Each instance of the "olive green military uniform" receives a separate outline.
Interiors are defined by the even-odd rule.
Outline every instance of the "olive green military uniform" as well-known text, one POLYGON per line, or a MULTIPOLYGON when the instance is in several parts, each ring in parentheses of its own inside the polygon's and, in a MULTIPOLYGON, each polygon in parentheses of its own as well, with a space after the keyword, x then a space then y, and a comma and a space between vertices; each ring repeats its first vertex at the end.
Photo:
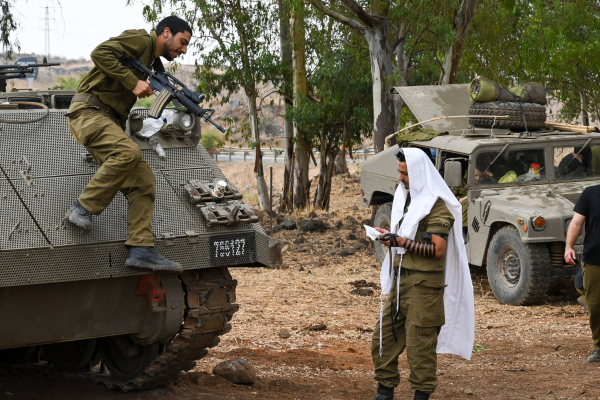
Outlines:
POLYGON ((594 345, 594 350, 600 350, 600 285, 598 284, 600 281, 600 266, 599 266, 583 262, 581 262, 583 278, 585 303, 589 314, 590 328, 592 332, 592 337, 594 345))
MULTIPOLYGON (((459 201, 468 195, 466 188, 467 184, 467 178, 468 170, 463 176, 461 184, 461 188, 459 189, 452 190, 452 192, 459 201)), ((468 227, 468 203, 466 199, 465 201, 461 203, 462 209, 462 224, 463 228, 468 227)))
MULTIPOLYGON (((403 257, 401 269, 400 292, 400 312, 396 315, 397 287, 396 282, 384 306, 382 330, 382 357, 380 357, 380 324, 378 320, 374 331, 372 341, 372 354, 375 370, 375 379, 384 386, 393 388, 399 386, 400 378, 398 367, 398 357, 407 348, 407 359, 411 371, 409 379, 412 389, 428 393, 433 392, 437 385, 437 355, 436 351, 438 334, 445 321, 443 298, 445 259, 426 258, 408 251, 403 257)), ((423 237, 424 233, 448 235, 455 220, 443 200, 438 199, 427 216, 421 220, 414 240, 422 242, 431 242, 423 237)), ((395 259, 397 266, 400 258, 398 255, 395 259)), ((409 197, 405 210, 410 202, 409 197)))
POLYGON ((154 246, 154 240, 151 223, 153 218, 156 183, 154 175, 149 165, 143 160, 140 149, 124 131, 129 112, 137 99, 132 90, 140 80, 146 80, 147 76, 140 71, 127 68, 121 64, 120 60, 136 58, 149 67, 154 63, 157 37, 154 32, 149 34, 144 30, 130 30, 99 45, 90 55, 96 66, 82 79, 76 94, 85 94, 99 100, 112 110, 104 110, 85 101, 73 102, 67 115, 70 130, 75 140, 84 146, 100 166, 96 173, 79 197, 80 204, 94 215, 98 215, 109 206, 119 190, 125 195, 129 203, 127 245, 138 246, 154 246))

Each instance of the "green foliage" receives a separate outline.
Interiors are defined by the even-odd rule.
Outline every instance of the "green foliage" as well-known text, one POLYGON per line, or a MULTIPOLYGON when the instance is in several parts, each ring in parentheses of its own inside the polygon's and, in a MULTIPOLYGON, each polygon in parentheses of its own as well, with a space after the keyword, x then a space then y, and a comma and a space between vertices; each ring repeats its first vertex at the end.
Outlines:
POLYGON ((61 86, 66 90, 76 90, 86 73, 85 72, 81 72, 77 77, 71 76, 60 76, 57 78, 57 82, 59 86, 61 86))
POLYGON ((14 49, 20 50, 18 40, 12 41, 11 35, 16 32, 18 25, 17 21, 13 13, 14 9, 14 0, 0 0, 0 43, 7 52, 6 56, 8 59, 12 59, 12 53, 14 49))
POLYGON ((145 97, 147 98, 138 99, 134 105, 134 107, 139 107, 150 108, 156 98, 154 95, 153 96, 145 97))
POLYGON ((201 143, 207 151, 209 151, 216 148, 222 147, 224 144, 219 134, 212 132, 206 132, 208 133, 203 133, 200 141, 201 143))
POLYGON ((477 343, 476 342, 473 346, 472 352, 474 353, 478 353, 484 351, 488 351, 491 349, 486 348, 482 345, 477 343))

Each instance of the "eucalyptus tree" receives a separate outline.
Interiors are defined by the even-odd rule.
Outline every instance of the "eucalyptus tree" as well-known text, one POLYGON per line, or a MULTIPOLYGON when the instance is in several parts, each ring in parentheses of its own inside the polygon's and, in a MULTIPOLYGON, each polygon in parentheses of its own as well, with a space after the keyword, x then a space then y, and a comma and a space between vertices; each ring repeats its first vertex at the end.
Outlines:
POLYGON ((330 204, 331 182, 334 170, 334 161, 344 143, 350 148, 355 144, 360 144, 365 138, 371 136, 373 107, 370 94, 372 88, 368 63, 363 59, 352 56, 342 48, 340 51, 330 52, 320 59, 310 79, 310 95, 302 100, 294 109, 294 118, 303 131, 312 138, 312 143, 320 152, 318 176, 313 204, 315 208, 328 209, 330 204))
POLYGON ((304 20, 306 36, 305 41, 306 77, 306 95, 298 97, 291 114, 295 123, 309 149, 315 148, 320 151, 319 164, 319 176, 312 182, 316 186, 313 203, 316 208, 325 209, 329 207, 331 188, 331 181, 334 170, 334 160, 340 152, 340 147, 352 147, 363 142, 365 137, 371 137, 373 105, 371 93, 372 89, 369 58, 369 51, 356 44, 363 40, 350 29, 339 25, 333 20, 314 9, 307 9, 304 20))
POLYGON ((284 120, 284 175, 282 191, 282 200, 280 204, 280 212, 293 211, 293 164, 294 149, 293 132, 293 121, 289 112, 293 97, 293 81, 292 76, 293 60, 290 19, 291 15, 289 6, 285 0, 278 0, 279 28, 279 33, 281 60, 281 78, 280 93, 284 100, 284 104, 285 112, 283 116, 284 120))
POLYGON ((269 208, 270 200, 264 175, 259 128, 257 102, 260 96, 260 87, 278 83, 280 75, 279 57, 277 47, 277 34, 271 27, 277 23, 277 10, 273 3, 262 0, 190 0, 186 1, 168 0, 155 0, 144 8, 144 14, 147 20, 155 22, 167 4, 190 23, 195 30, 192 44, 201 61, 196 63, 196 77, 199 82, 198 90, 206 94, 208 100, 214 99, 223 104, 229 100, 230 95, 242 89, 248 100, 248 121, 242 125, 241 131, 251 142, 256 154, 254 170, 257 180, 260 207, 264 210, 269 208))

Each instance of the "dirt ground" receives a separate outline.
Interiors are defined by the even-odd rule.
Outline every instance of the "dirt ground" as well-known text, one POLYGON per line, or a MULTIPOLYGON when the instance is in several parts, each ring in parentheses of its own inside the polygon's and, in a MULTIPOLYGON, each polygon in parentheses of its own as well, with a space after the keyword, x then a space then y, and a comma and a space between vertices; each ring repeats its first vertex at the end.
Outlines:
MULTIPOLYGON (((349 237, 366 238, 361 228, 344 222, 349 215, 359 221, 370 218, 370 211, 359 206, 359 186, 357 178, 335 178, 330 213, 316 213, 334 227, 339 218, 344 226, 319 233, 304 235, 305 243, 297 244, 298 231, 282 231, 272 236, 289 244, 284 256, 284 269, 231 269, 232 275, 238 280, 237 299, 241 309, 232 320, 233 330, 179 382, 164 389, 133 393, 110 392, 103 387, 82 379, 38 374, 9 374, 0 377, 0 399, 151 399, 162 397, 185 400, 232 399, 372 399, 375 392, 370 351, 372 329, 379 314, 379 270, 373 250, 369 247, 347 257, 325 256, 332 248, 349 247, 355 242, 349 237), (245 358, 254 365, 260 379, 252 386, 234 385, 211 373, 218 362, 234 358, 245 358), (361 296, 351 292, 356 288, 349 283, 359 280, 374 284, 372 296, 361 296), (319 324, 327 326, 324 330, 314 331, 308 329, 319 324), (279 337, 283 330, 289 332, 289 338, 279 337)), ((438 359, 439 387, 431 399, 600 399, 600 365, 587 363, 586 359, 592 348, 588 317, 577 301, 571 278, 552 285, 546 302, 537 306, 519 307, 502 305, 492 296, 484 271, 475 267, 472 272, 475 298, 477 351, 470 361, 451 355, 440 355, 438 359)), ((412 399, 405 355, 400 358, 402 381, 396 392, 396 399, 412 399)), ((251 177, 251 164, 222 165, 227 174, 251 177)), ((240 179, 236 184, 241 188, 251 184, 240 179)))

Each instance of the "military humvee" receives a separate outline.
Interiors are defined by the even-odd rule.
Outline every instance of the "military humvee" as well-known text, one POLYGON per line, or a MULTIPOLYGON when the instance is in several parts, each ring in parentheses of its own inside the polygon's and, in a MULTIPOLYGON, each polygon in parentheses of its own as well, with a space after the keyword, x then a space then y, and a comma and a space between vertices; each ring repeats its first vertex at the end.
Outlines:
POLYGON ((49 91, 0 93, 0 163, 10 178, 0 175, 0 365, 28 363, 77 374, 125 391, 168 384, 182 371, 190 370, 231 328, 230 320, 239 307, 235 295, 236 283, 227 268, 269 265, 268 237, 258 223, 258 219, 242 201, 242 194, 226 178, 200 143, 201 121, 192 115, 183 126, 176 124, 177 117, 150 141, 136 135, 148 113, 148 109, 134 108, 128 117, 127 132, 140 147, 156 178, 157 190, 153 226, 157 249, 168 258, 182 264, 185 270, 181 276, 144 275, 125 269, 127 220, 127 201, 120 193, 100 217, 95 217, 93 231, 86 234, 64 220, 65 212, 99 167, 92 158, 70 135, 65 115, 75 91, 49 91), (221 180, 227 182, 225 193, 215 196, 211 190, 221 180), (26 102, 46 105, 50 110, 41 110, 30 104, 8 104, 26 102), (165 149, 163 158, 155 150, 157 142, 165 149))
MULTIPOLYGON (((532 132, 524 135, 507 130, 472 128, 466 118, 446 118, 425 122, 434 118, 467 115, 469 106, 468 85, 448 85, 444 86, 403 87, 395 88, 424 127, 449 133, 429 140, 408 142, 408 146, 420 148, 429 155, 450 188, 467 191, 467 240, 466 245, 469 263, 475 266, 485 266, 492 291, 501 303, 517 305, 531 304, 542 300, 551 281, 573 275, 576 268, 565 263, 563 258, 567 229, 572 218, 574 205, 586 187, 600 184, 600 133, 582 134, 552 130, 532 132), (537 175, 529 173, 533 165, 536 169, 537 175)), ((393 195, 398 184, 396 160, 394 154, 398 147, 394 145, 364 161, 361 172, 362 206, 373 207, 374 226, 389 228, 393 195)), ((380 263, 384 259, 385 251, 379 242, 375 242, 375 250, 380 263)), ((584 232, 576 241, 575 252, 581 254, 584 232)))

